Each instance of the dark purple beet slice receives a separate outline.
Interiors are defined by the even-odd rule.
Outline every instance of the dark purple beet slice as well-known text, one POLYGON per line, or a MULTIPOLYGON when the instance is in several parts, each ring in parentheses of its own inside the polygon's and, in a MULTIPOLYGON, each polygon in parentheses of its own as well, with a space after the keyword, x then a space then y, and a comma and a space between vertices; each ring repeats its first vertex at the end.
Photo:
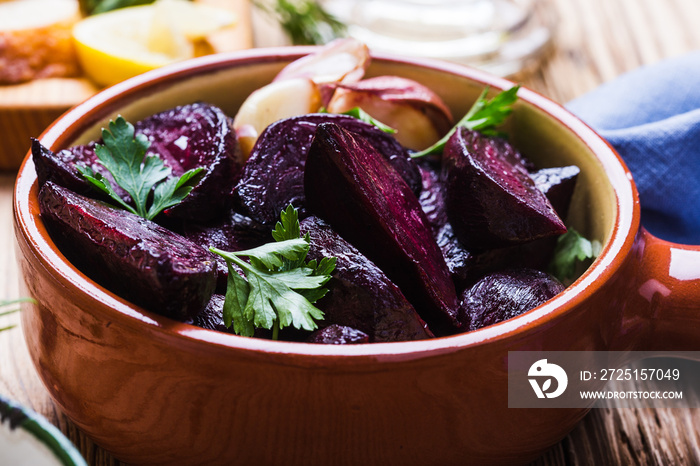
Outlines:
POLYGON ((419 197, 419 201, 429 223, 438 246, 442 252, 448 269, 458 291, 464 289, 472 277, 472 264, 474 260, 474 254, 469 252, 457 239, 449 222, 444 204, 444 184, 437 168, 428 164, 422 164, 420 168, 423 178, 423 189, 419 197))
POLYGON ((457 237, 469 250, 478 251, 522 243, 566 232, 566 228, 543 193, 537 189, 525 166, 519 163, 512 163, 499 150, 503 143, 494 144, 492 139, 461 127, 447 142, 443 155, 443 174, 445 178, 445 192, 447 215, 457 237))
MULTIPOLYGON (((31 152, 40 188, 48 181, 67 188, 77 193, 92 196, 96 193, 75 168, 76 164, 87 165, 111 181, 114 187, 113 178, 106 168, 98 162, 94 150, 94 143, 87 145, 75 146, 68 150, 63 150, 55 153, 45 147, 36 139, 32 139, 31 152)), ((115 190, 124 201, 130 202, 130 196, 118 186, 115 186, 115 190)))
POLYGON ((39 196, 41 216, 52 237, 67 258, 89 276, 108 289, 133 302, 157 313, 181 320, 194 316, 204 308, 212 295, 216 281, 213 257, 209 252, 179 235, 152 222, 123 210, 114 208, 102 202, 84 197, 48 181, 41 189, 39 196))
POLYGON ((471 252, 458 240, 448 219, 444 203, 444 182, 441 178, 436 168, 428 164, 422 164, 421 169, 423 176, 423 189, 419 198, 422 207, 431 225, 435 239, 442 252, 458 293, 470 286, 485 274, 499 270, 509 266, 524 266, 536 268, 544 268, 549 262, 553 250, 546 241, 556 241, 555 237, 538 240, 520 245, 492 249, 479 252, 471 252))
POLYGON ((369 336, 365 333, 359 330, 350 327, 334 324, 319 330, 318 330, 311 334, 307 340, 308 343, 331 344, 352 344, 369 343, 369 336))
POLYGON ((475 269, 474 265, 475 261, 475 255, 467 250, 458 240, 455 235, 450 224, 446 222, 437 234, 436 241, 443 254, 446 264, 453 280, 458 291, 462 290, 474 280, 479 277, 479 271, 475 269))
POLYGON ((362 136, 390 162, 416 193, 420 190, 421 180, 417 165, 409 156, 407 151, 393 137, 371 125, 351 116, 331 114, 308 114, 278 121, 270 125, 259 137, 243 170, 236 192, 237 202, 244 213, 264 224, 273 225, 278 221, 280 212, 291 203, 299 210, 300 218, 307 217, 304 188, 304 168, 308 151, 317 126, 322 123, 333 122, 362 136))
POLYGON ((197 168, 205 168, 206 173, 198 184, 183 201, 167 210, 165 215, 186 220, 203 221, 211 220, 225 212, 231 201, 236 178, 241 168, 241 156, 232 120, 219 108, 209 104, 199 102, 174 108, 154 115, 138 122, 134 125, 137 133, 145 135, 151 143, 148 153, 159 155, 172 170, 174 176, 179 176, 187 170, 197 168))
POLYGON ((221 331, 227 333, 233 333, 233 330, 226 327, 223 321, 223 307, 225 299, 225 296, 221 294, 214 294, 205 308, 191 319, 190 319, 185 322, 205 329, 221 331))
POLYGON ((418 198, 421 206, 425 214, 434 235, 438 234, 444 225, 448 223, 447 214, 444 205, 444 187, 438 167, 434 167, 429 163, 422 163, 420 167, 422 178, 422 189, 418 198))
POLYGON ((458 328, 456 292, 441 252, 432 236, 427 220, 415 195, 391 165, 370 145, 361 138, 334 124, 320 124, 309 152, 306 166, 305 185, 308 206, 311 212, 328 221, 335 230, 382 269, 419 311, 422 318, 427 321, 433 331, 439 330, 447 332, 458 328))
MULTIPOLYGON (((271 229, 239 213, 231 212, 228 216, 221 220, 204 224, 196 224, 188 223, 183 226, 182 233, 184 237, 208 250, 211 246, 224 251, 236 251, 254 248, 272 240, 271 229)), ((224 293, 227 285, 228 269, 226 262, 220 255, 214 255, 216 261, 217 279, 217 292, 224 293)))
POLYGON ((497 153, 509 163, 515 166, 520 166, 529 172, 533 171, 537 168, 530 160, 525 157, 510 144, 507 139, 499 137, 491 137, 487 139, 487 144, 491 147, 493 151, 497 153))
POLYGON ((447 265, 458 292, 467 288, 486 274, 509 267, 524 267, 542 270, 546 270, 551 260, 556 245, 557 237, 549 237, 518 245, 492 249, 476 253, 470 252, 461 244, 453 233, 451 226, 448 222, 437 235, 436 240, 443 253, 447 265))
POLYGON ((473 330, 500 322, 517 316, 542 304, 562 291, 565 287, 553 277, 543 272, 534 269, 520 268, 507 270, 490 274, 481 279, 463 294, 460 309, 460 317, 466 329, 473 330))
POLYGON ((325 316, 320 325, 338 324, 355 328, 367 334, 373 342, 403 341, 429 338, 433 336, 425 323, 395 284, 389 280, 382 270, 341 237, 323 220, 312 216, 303 220, 300 225, 302 234, 309 233, 311 242, 308 259, 320 261, 324 257, 336 257, 336 267, 327 286, 329 293, 315 304, 324 312, 325 316))
POLYGON ((542 169, 530 174, 538 189, 544 193, 561 219, 566 219, 580 169, 576 166, 571 166, 559 167, 542 169))
POLYGON ((468 286, 472 284, 487 272, 502 269, 509 260, 514 260, 514 255, 501 248, 483 252, 479 254, 471 252, 459 242, 448 219, 444 203, 444 183, 436 167, 425 164, 420 167, 423 175, 423 188, 419 200, 433 231, 434 238, 443 254, 448 269, 458 291, 463 290, 468 286))
MULTIPOLYGON (((580 170, 575 166, 560 167, 543 169, 530 174, 538 189, 544 193, 561 219, 565 219, 567 217, 577 178, 580 170)), ((518 246, 513 250, 513 254, 519 259, 516 264, 525 267, 546 270, 552 258, 557 242, 557 237, 553 236, 535 240, 518 246)))
MULTIPOLYGON (((225 299, 225 295, 221 294, 214 294, 204 309, 192 318, 186 320, 185 323, 197 326, 206 329, 219 331, 234 334, 233 329, 225 326, 223 318, 223 310, 225 299)), ((270 338, 272 333, 268 330, 259 328, 254 330, 254 337, 259 338, 270 338)), ((304 336, 308 336, 309 332, 305 332, 304 336)))
MULTIPOLYGON (((166 214, 175 218, 197 221, 207 221, 221 215, 231 203, 233 187, 241 167, 239 150, 235 132, 232 127, 232 120, 217 107, 203 103, 195 103, 161 112, 134 124, 136 133, 145 135, 151 143, 147 155, 159 155, 166 165, 172 169, 172 176, 179 176, 191 168, 203 168, 207 171, 198 184, 181 203, 167 210, 166 214)), ((53 153, 34 141, 31 147, 40 185, 49 180, 79 193, 90 193, 92 189, 75 168, 76 164, 88 165, 111 180, 111 176, 97 160, 93 143, 53 153)), ((126 191, 117 190, 123 199, 131 201, 126 191)))

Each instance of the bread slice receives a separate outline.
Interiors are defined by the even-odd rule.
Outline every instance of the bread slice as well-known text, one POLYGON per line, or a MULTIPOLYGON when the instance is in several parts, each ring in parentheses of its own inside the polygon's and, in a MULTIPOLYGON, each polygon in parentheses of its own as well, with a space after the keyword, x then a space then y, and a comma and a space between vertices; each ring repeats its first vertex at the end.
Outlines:
POLYGON ((71 35, 72 26, 80 18, 77 0, 10 0, 0 2, 0 84, 14 84, 40 78, 55 77, 68 77, 80 75, 80 70, 76 56, 71 35))

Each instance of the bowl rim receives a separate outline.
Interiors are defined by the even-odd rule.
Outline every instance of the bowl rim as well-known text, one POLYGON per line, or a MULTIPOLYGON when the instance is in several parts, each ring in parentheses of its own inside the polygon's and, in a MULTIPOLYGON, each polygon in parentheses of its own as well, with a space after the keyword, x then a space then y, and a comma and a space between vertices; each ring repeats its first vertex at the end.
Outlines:
MULTIPOLYGON (((640 222, 640 211, 637 191, 628 168, 614 149, 590 127, 559 104, 528 88, 521 87, 518 94, 520 100, 544 112, 571 131, 594 155, 606 174, 617 203, 612 233, 598 257, 583 275, 553 299, 519 316, 478 330, 455 335, 425 340, 354 345, 325 345, 249 338, 201 328, 169 319, 138 307, 108 291, 84 275, 65 259, 50 239, 38 216, 32 214, 30 209, 32 188, 37 182, 30 150, 19 169, 14 191, 13 210, 16 238, 22 235, 38 260, 65 286, 77 288, 101 305, 91 310, 110 313, 109 318, 136 329, 143 329, 144 323, 164 337, 194 344, 271 354, 303 355, 334 359, 340 356, 389 361, 427 357, 518 336, 529 330, 551 323, 582 303, 617 272, 631 250, 640 222)), ((40 135, 39 140, 48 148, 65 148, 67 142, 110 114, 107 110, 119 103, 196 76, 219 71, 235 66, 256 65, 268 62, 289 61, 312 52, 317 48, 296 46, 254 49, 195 58, 148 72, 105 89, 64 113, 40 135)), ((428 68, 435 71, 450 74, 501 90, 511 87, 513 82, 470 67, 436 60, 410 58, 372 53, 372 61, 428 68)))

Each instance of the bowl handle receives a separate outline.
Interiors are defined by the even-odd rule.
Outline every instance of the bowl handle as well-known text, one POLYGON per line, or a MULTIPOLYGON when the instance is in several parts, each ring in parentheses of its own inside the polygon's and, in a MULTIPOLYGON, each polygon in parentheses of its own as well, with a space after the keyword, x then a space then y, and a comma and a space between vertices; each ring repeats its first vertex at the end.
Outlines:
POLYGON ((657 238, 642 227, 636 240, 634 265, 637 275, 635 297, 630 303, 630 310, 647 321, 648 336, 641 341, 639 350, 652 351, 700 351, 700 246, 685 245, 673 243, 657 238))

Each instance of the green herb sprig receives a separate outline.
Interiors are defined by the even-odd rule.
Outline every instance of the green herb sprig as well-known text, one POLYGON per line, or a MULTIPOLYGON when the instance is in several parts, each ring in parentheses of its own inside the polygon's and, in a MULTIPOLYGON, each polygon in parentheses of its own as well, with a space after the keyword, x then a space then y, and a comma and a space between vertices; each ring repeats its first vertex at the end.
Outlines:
POLYGON ((125 209, 144 218, 151 220, 164 210, 181 202, 200 181, 204 170, 200 168, 189 170, 179 177, 168 178, 172 172, 158 156, 145 156, 150 144, 147 138, 141 134, 135 135, 135 128, 122 117, 118 116, 115 121, 110 121, 109 128, 102 130, 103 145, 97 143, 95 150, 99 163, 107 169, 118 186, 128 193, 133 202, 134 207, 120 197, 111 181, 89 167, 84 165, 78 165, 77 169, 94 188, 104 193, 125 209))
POLYGON ((427 155, 438 154, 442 153, 447 142, 457 129, 461 127, 477 131, 488 136, 500 136, 504 135, 495 128, 501 125, 512 112, 512 106, 517 100, 517 92, 521 86, 517 85, 509 89, 501 92, 490 100, 485 97, 489 91, 489 86, 485 88, 470 109, 454 127, 442 138, 437 142, 426 149, 410 154, 414 158, 419 158, 427 155))
POLYGON ((397 130, 389 126, 376 119, 369 114, 360 107, 355 107, 345 112, 342 112, 343 115, 351 116, 376 127, 382 131, 389 134, 395 134, 397 130))
MULTIPOLYGON (((20 298, 13 300, 0 300, 0 309, 6 308, 11 306, 25 302, 36 302, 30 298, 20 298)), ((4 317, 9 315, 20 311, 21 310, 18 308, 7 310, 0 310, 0 318, 4 317)), ((7 325, 0 328, 0 332, 12 329, 17 325, 7 325)))
POLYGON ((596 240, 591 241, 582 236, 579 232, 570 227, 567 232, 558 238, 553 257, 550 263, 549 268, 550 273, 560 280, 562 283, 569 284, 580 274, 582 267, 599 255, 602 245, 596 240))
POLYGON ((144 5, 153 3, 156 0, 82 0, 79 2, 81 11, 84 15, 93 15, 127 7, 144 5))
POLYGON ((270 6, 262 1, 253 1, 255 6, 278 22, 291 41, 293 45, 322 45, 336 38, 347 36, 347 26, 333 15, 327 12, 317 0, 276 0, 274 6, 270 6))
POLYGON ((325 257, 319 262, 306 260, 310 244, 309 234, 301 237, 297 211, 291 205, 281 213, 281 218, 272 233, 274 241, 253 249, 231 252, 210 248, 212 252, 222 256, 227 262, 229 273, 223 313, 224 323, 227 327, 233 326, 234 333, 245 336, 253 336, 255 328, 273 329, 273 339, 277 339, 279 330, 288 326, 312 331, 318 328, 316 321, 324 318, 323 312, 313 305, 329 291, 323 287, 331 277, 336 261, 335 257, 325 257), (234 264, 243 270, 245 279, 233 268, 234 264), (247 263, 242 257, 249 258, 247 263))

